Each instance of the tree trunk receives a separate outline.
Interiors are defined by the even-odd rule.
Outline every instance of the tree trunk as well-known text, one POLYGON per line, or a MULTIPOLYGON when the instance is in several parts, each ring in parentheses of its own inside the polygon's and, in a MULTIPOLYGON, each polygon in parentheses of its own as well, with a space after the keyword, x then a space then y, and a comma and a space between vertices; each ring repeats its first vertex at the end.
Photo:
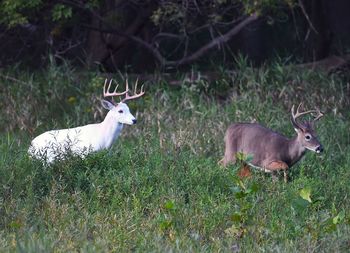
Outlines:
POLYGON ((306 0, 299 2, 305 6, 305 13, 304 14, 307 19, 309 19, 307 24, 308 26, 306 38, 306 44, 304 56, 305 60, 310 61, 316 61, 324 58, 329 56, 332 40, 332 35, 329 24, 329 18, 327 13, 328 1, 326 0, 319 0, 305 1, 306 0))

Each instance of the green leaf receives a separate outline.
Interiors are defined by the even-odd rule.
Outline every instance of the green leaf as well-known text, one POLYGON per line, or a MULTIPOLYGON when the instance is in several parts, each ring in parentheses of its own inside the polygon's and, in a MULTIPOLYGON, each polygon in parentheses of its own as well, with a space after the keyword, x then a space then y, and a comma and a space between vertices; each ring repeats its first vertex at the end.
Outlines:
POLYGON ((252 154, 248 154, 246 157, 245 162, 249 163, 253 161, 253 157, 254 158, 252 154))
POLYGON ((293 200, 292 204, 292 208, 298 212, 302 212, 303 211, 308 207, 310 203, 308 201, 301 198, 299 198, 294 200, 293 200))
POLYGON ((244 161, 246 157, 246 155, 242 152, 237 152, 236 155, 236 159, 240 161, 244 161))
POLYGON ((332 220, 333 224, 337 225, 338 224, 342 222, 344 220, 345 216, 345 211, 343 210, 336 215, 338 216, 335 216, 332 220))
POLYGON ((174 210, 175 209, 175 205, 174 201, 170 200, 168 201, 164 204, 164 208, 168 210, 174 210))
POLYGON ((258 183, 254 182, 253 182, 251 186, 249 186, 249 187, 246 192, 246 193, 250 194, 251 193, 255 193, 259 191, 261 187, 258 183))
POLYGON ((241 223, 243 221, 243 217, 242 213, 238 212, 236 212, 231 216, 231 220, 236 223, 241 223))
POLYGON ((238 186, 245 191, 246 189, 246 188, 243 182, 240 178, 236 177, 234 178, 233 179, 233 180, 237 186, 238 186))
POLYGON ((324 228, 324 231, 330 233, 335 231, 337 227, 336 224, 331 224, 327 226, 324 228))
POLYGON ((9 225, 9 227, 13 228, 14 229, 18 229, 22 227, 22 224, 20 222, 16 221, 12 221, 9 225))
POLYGON ((301 189, 299 193, 300 197, 309 202, 310 203, 312 203, 311 196, 311 188, 307 187, 302 189, 301 189))
POLYGON ((161 230, 165 230, 169 229, 172 225, 173 224, 171 220, 164 220, 160 222, 159 227, 161 230))
POLYGON ((71 17, 72 17, 72 8, 68 6, 66 6, 62 4, 56 4, 53 9, 52 12, 52 17, 53 21, 57 21, 63 19, 67 19, 71 17))
POLYGON ((247 194, 243 191, 238 191, 240 192, 236 192, 234 195, 237 199, 241 199, 245 197, 246 197, 247 194))

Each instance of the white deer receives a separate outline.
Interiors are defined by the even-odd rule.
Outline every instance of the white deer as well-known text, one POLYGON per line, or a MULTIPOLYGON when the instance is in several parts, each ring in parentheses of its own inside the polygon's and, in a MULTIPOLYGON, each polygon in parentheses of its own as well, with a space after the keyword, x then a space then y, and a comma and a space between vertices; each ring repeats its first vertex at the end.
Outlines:
POLYGON ((29 148, 28 152, 30 156, 39 159, 43 159, 47 162, 50 163, 57 159, 61 159, 65 155, 69 153, 83 157, 90 152, 98 151, 102 149, 108 149, 118 137, 120 134, 124 124, 133 125, 138 121, 135 118, 130 112, 129 108, 125 102, 128 100, 134 99, 140 97, 145 93, 142 85, 140 93, 136 94, 137 86, 137 80, 135 86, 134 95, 130 97, 129 92, 128 83, 126 80, 126 91, 117 93, 118 83, 113 92, 110 92, 112 81, 111 79, 107 88, 107 80, 106 78, 103 89, 103 96, 106 97, 120 96, 125 95, 125 98, 119 103, 112 103, 106 100, 101 100, 102 106, 109 111, 104 119, 101 123, 91 124, 74 128, 47 131, 33 139, 29 148))

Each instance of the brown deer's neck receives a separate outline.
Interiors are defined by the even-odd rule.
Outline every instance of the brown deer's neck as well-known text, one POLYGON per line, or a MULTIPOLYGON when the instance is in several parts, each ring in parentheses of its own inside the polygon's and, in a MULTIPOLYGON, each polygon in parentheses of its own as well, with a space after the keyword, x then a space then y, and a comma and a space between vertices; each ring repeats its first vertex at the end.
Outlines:
POLYGON ((298 141, 298 136, 296 136, 289 140, 288 151, 289 158, 290 160, 288 165, 290 167, 300 160, 302 158, 306 151, 306 148, 302 146, 299 140, 298 141))

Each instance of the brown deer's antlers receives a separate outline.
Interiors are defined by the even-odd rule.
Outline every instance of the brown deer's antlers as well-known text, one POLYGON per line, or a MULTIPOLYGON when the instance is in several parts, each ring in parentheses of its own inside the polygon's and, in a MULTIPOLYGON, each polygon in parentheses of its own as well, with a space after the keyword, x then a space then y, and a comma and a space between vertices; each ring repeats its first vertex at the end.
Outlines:
POLYGON ((316 110, 317 116, 316 114, 314 121, 313 119, 314 122, 317 121, 325 115, 318 109, 316 110))
POLYGON ((298 123, 296 119, 301 116, 307 114, 312 113, 310 114, 317 113, 314 120, 312 121, 316 121, 325 115, 319 110, 320 109, 306 111, 304 112, 300 112, 299 110, 302 104, 303 103, 300 103, 297 108, 296 113, 294 110, 294 104, 291 109, 291 113, 292 115, 291 120, 294 126, 299 127, 297 128, 302 128, 302 126, 298 123))
POLYGON ((128 94, 129 90, 128 84, 128 80, 126 80, 126 88, 124 92, 116 92, 119 86, 118 82, 113 92, 109 92, 113 79, 111 79, 107 88, 107 79, 106 79, 104 84, 103 91, 103 96, 106 97, 120 96, 125 95, 125 98, 120 101, 123 102, 140 97, 145 93, 144 89, 144 85, 141 86, 141 91, 137 95, 136 91, 137 91, 138 80, 136 80, 134 92, 134 95, 131 96, 128 94))

